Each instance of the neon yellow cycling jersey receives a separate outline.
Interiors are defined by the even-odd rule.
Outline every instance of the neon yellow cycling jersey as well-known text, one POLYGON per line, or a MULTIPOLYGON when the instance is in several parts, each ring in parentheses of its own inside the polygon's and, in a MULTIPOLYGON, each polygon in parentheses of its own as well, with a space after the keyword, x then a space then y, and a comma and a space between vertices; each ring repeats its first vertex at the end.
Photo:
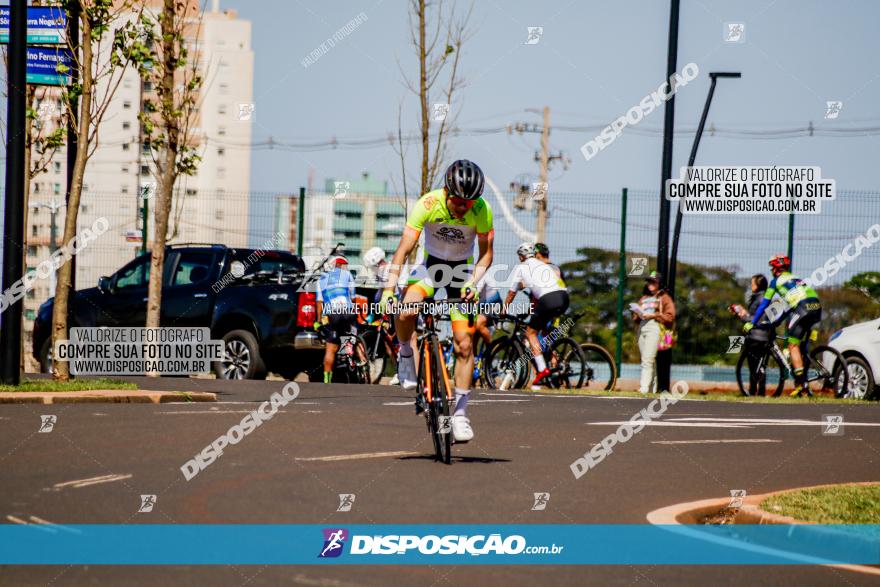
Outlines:
POLYGON ((446 192, 442 187, 423 195, 416 203, 408 218, 406 228, 420 234, 424 229, 425 235, 425 251, 429 256, 448 261, 460 261, 468 259, 473 253, 474 242, 477 237, 489 236, 493 230, 493 217, 491 207, 483 198, 478 198, 472 208, 461 218, 453 218, 446 204, 446 192))

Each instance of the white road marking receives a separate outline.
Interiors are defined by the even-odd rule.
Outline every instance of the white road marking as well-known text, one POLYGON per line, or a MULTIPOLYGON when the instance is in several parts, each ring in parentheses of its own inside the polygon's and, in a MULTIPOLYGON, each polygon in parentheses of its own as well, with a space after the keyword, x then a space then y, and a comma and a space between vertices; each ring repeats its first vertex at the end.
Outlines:
POLYGON ((354 460, 389 457, 412 456, 420 453, 408 451, 390 451, 388 452, 382 452, 366 453, 343 455, 336 455, 320 457, 299 457, 294 460, 301 461, 317 461, 326 462, 333 461, 354 460))
MULTIPOLYGON (((607 426, 619 426, 629 424, 643 424, 647 426, 682 427, 723 428, 747 428, 759 426, 827 426, 826 422, 820 420, 788 419, 774 419, 722 418, 669 418, 661 421, 647 420, 592 422, 587 422, 588 425, 607 426)), ((880 422, 869 423, 844 421, 843 425, 847 427, 855 426, 872 427, 880 427, 880 422)))
POLYGON ((385 402, 381 405, 386 406, 414 406, 414 399, 413 401, 401 402, 385 402))
POLYGON ((74 488, 78 488, 93 485, 124 480, 132 477, 132 474, 111 474, 102 476, 85 479, 69 481, 53 485, 53 490, 59 490, 69 486, 74 488))
POLYGON ((54 523, 48 521, 39 517, 31 515, 29 516, 30 520, 37 524, 48 526, 52 528, 78 534, 81 534, 82 532, 78 530, 54 523))
POLYGON ((653 421, 655 420, 627 420, 625 421, 591 422, 587 422, 588 425, 605 426, 619 426, 632 424, 648 426, 683 427, 716 428, 748 428, 749 426, 742 424, 705 423, 683 422, 653 421))
POLYGON ((486 403, 508 403, 525 402, 529 402, 533 400, 529 399, 482 399, 484 400, 477 399, 473 399, 468 401, 469 404, 486 403))
MULTIPOLYGON (((256 410, 259 407, 255 405, 254 410, 228 410, 222 411, 200 410, 164 411, 159 413, 164 414, 248 414, 256 410)), ((286 413, 289 411, 280 409, 275 413, 286 413)))
POLYGON ((21 525, 30 525, 35 527, 38 529, 49 532, 54 534, 55 530, 49 526, 39 523, 34 524, 20 518, 10 515, 5 516, 10 522, 21 525))
POLYGON ((767 439, 706 439, 704 440, 684 440, 662 441, 651 441, 652 444, 668 445, 691 444, 717 444, 740 443, 778 443, 782 442, 781 440, 767 439))

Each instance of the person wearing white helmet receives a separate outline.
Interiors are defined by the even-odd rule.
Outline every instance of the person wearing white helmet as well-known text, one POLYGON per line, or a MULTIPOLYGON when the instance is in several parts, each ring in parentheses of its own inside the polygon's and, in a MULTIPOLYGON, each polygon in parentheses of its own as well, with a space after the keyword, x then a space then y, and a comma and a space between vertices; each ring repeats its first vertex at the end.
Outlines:
POLYGON ((538 386, 550 373, 545 361, 538 336, 538 332, 545 329, 550 321, 561 315, 568 309, 570 301, 565 282, 553 269, 549 264, 536 258, 536 249, 533 243, 524 242, 516 249, 521 263, 514 269, 512 277, 514 285, 508 293, 504 307, 509 305, 520 290, 529 289, 534 300, 531 318, 525 331, 531 347, 532 355, 537 374, 531 385, 538 386))

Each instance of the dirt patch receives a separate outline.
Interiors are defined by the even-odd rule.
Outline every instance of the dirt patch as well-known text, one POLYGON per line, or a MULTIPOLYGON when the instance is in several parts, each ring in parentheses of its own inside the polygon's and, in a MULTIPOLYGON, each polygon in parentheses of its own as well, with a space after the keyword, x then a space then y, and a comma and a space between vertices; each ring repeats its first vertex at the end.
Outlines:
POLYGON ((734 524, 736 516, 740 510, 737 508, 726 507, 717 512, 703 516, 698 519, 697 523, 703 525, 719 525, 734 524))

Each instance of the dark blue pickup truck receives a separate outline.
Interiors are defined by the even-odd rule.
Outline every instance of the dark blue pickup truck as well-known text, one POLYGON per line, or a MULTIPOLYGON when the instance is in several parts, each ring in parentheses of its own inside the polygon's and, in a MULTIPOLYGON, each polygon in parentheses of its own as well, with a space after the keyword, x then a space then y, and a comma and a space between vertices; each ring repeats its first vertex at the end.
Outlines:
MULTIPOLYGON (((324 347, 312 330, 316 309, 314 292, 301 291, 306 274, 303 259, 287 251, 234 248, 221 245, 174 245, 168 247, 164 266, 161 325, 169 327, 210 327, 213 339, 225 340, 226 360, 213 364, 217 377, 228 379, 263 379, 270 370, 290 380, 315 362, 316 353, 324 347)), ((110 276, 100 278, 97 287, 77 291, 70 301, 69 327, 117 327, 144 326, 150 265, 150 253, 138 257, 110 276)), ((40 307, 35 321, 32 352, 44 372, 49 372, 51 363, 51 329, 53 298, 40 307)))

